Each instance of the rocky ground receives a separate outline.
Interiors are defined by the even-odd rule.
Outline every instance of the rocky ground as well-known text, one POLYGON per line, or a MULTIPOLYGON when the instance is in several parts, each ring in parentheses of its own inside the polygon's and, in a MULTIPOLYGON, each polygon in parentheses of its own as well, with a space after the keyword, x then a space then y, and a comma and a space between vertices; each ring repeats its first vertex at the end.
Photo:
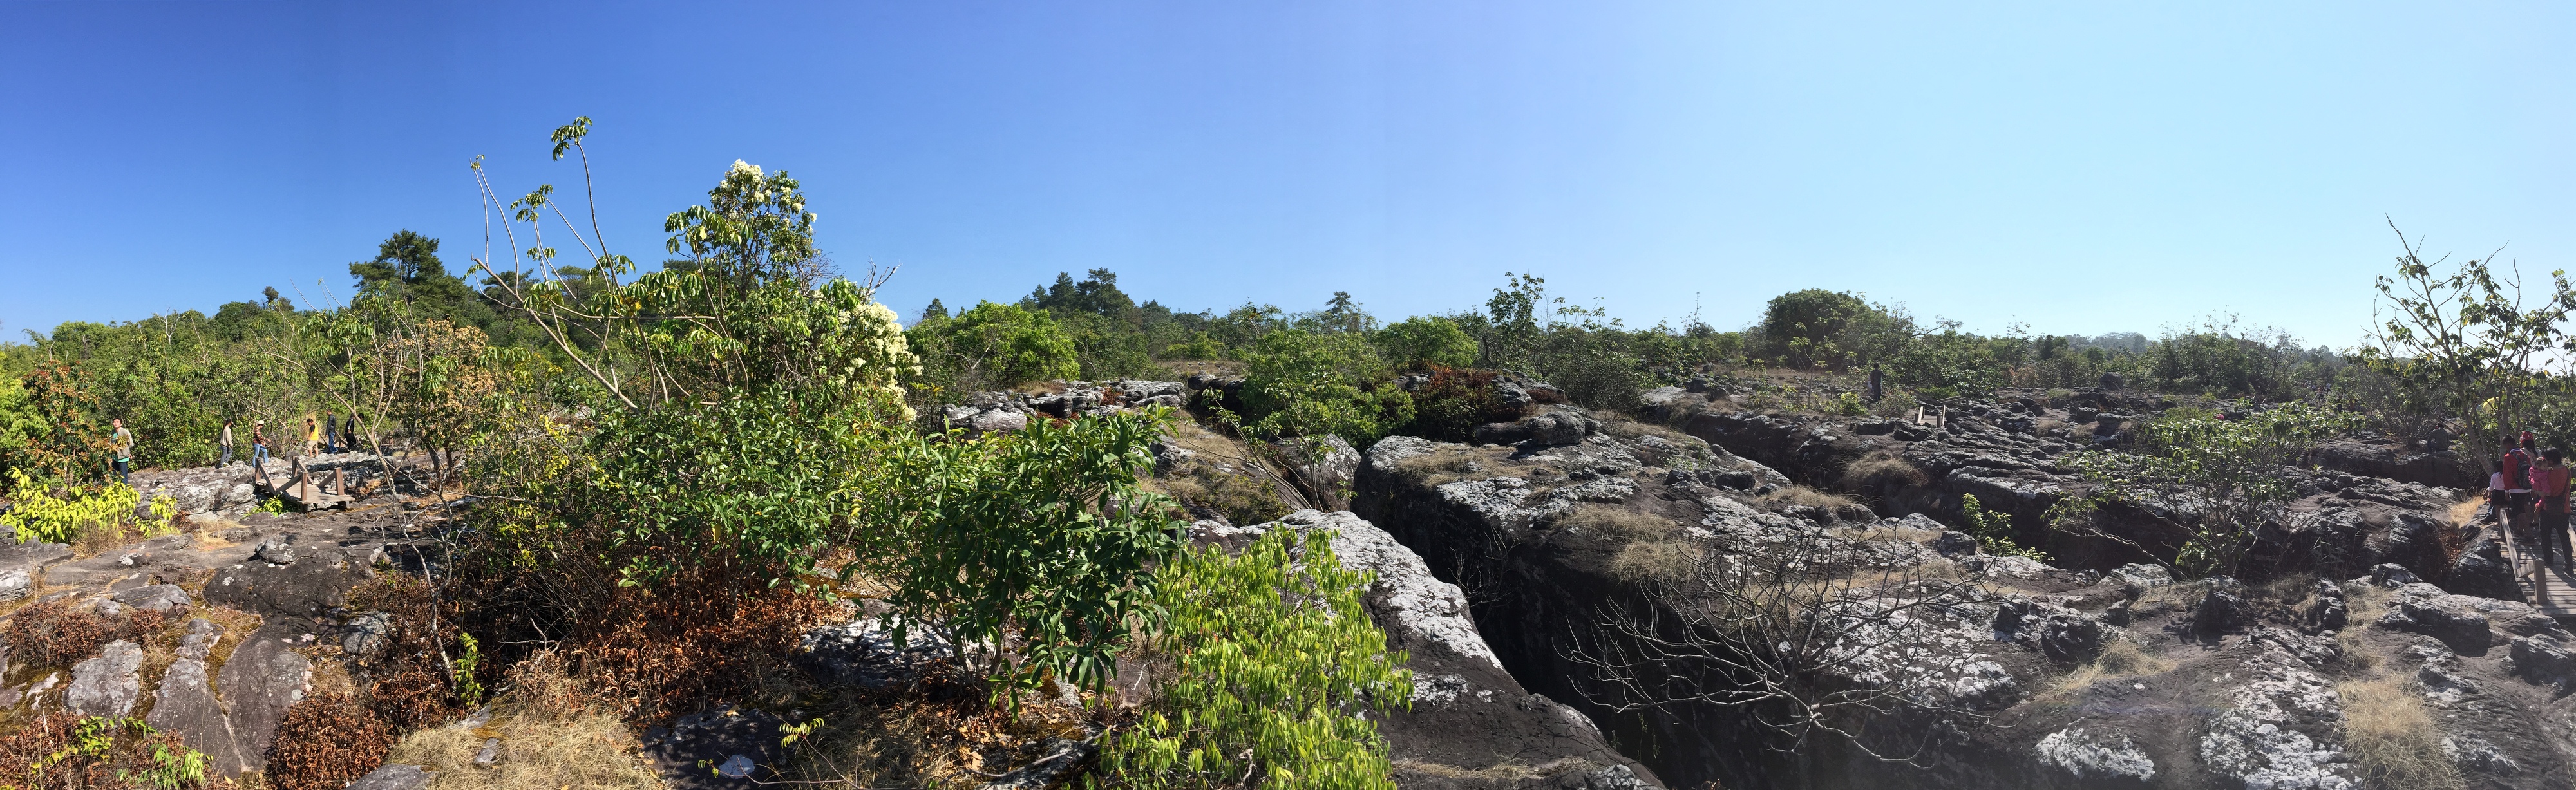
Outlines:
MULTIPOLYGON (((2086 486, 2061 460, 2071 451, 2116 445, 2127 426, 2171 404, 2122 392, 2028 393, 1954 404, 1939 422, 1756 410, 1711 385, 1651 391, 1635 419, 1556 404, 1536 382, 1501 380, 1526 418, 1479 427, 1470 443, 1392 436, 1362 451, 1334 441, 1262 450, 1191 425, 1157 448, 1157 484, 1192 501, 1197 541, 1237 546, 1268 530, 1332 529, 1343 563, 1377 573, 1367 606, 1416 675, 1416 703, 1380 720, 1407 788, 1992 787, 2356 788, 2392 764, 2425 787, 2563 788, 2576 771, 2576 634, 2520 602, 2493 545, 2471 540, 2437 451, 2360 437, 2321 449, 2317 471, 2292 471, 2304 493, 2289 524, 2270 525, 2246 577, 2178 583, 2147 555, 2177 538, 2166 514, 2139 509, 2105 513, 2094 537, 2045 530, 2047 507, 2086 486), (1690 584, 1785 560, 1834 571, 1835 591, 1804 603, 1832 633, 1809 683, 1891 705, 1829 711, 1820 721, 1854 732, 1784 742, 1770 703, 1691 695, 1737 680, 1703 657, 1617 662, 1719 622, 1690 584), (1956 527, 1963 493, 2013 517, 2022 543, 2045 550, 2055 564, 1987 553, 1956 527)), ((357 499, 340 510, 284 515, 256 511, 247 467, 137 474, 138 487, 181 504, 184 531, 99 551, 37 544, 0 547, 0 622, 65 610, 149 625, 56 660, 34 645, 0 646, 0 726, 58 712, 138 716, 207 753, 221 771, 259 771, 290 707, 313 695, 353 688, 352 661, 380 647, 386 615, 351 608, 349 590, 377 575, 433 569, 448 510, 361 457, 314 459, 357 499)), ((777 726, 802 713, 731 706, 635 727, 633 759, 668 786, 735 786, 776 780, 777 726)), ((1032 421, 1229 397, 1236 380, 1204 375, 1187 382, 1060 382, 1034 393, 989 393, 927 418, 970 431, 1013 431, 1032 421)), ((882 688, 911 682, 946 656, 937 643, 895 648, 885 623, 855 609, 805 637, 794 662, 823 687, 882 688)), ((1021 764, 991 786, 1039 788, 1077 771, 1089 753, 1076 732, 1009 750, 1021 764)), ((431 774, 394 764, 354 787, 422 787, 431 774)), ((1692 646, 1746 652, 1745 643, 1700 638, 1692 646)))

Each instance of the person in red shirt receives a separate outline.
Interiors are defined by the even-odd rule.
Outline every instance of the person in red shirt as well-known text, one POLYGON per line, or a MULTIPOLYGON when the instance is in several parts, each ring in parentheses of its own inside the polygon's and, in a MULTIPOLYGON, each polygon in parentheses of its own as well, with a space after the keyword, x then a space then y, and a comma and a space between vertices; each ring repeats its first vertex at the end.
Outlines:
POLYGON ((2500 460, 2499 466, 2506 494, 2505 522, 2518 542, 2530 540, 2532 515, 2531 511, 2532 501, 2530 472, 2535 454, 2535 437, 2527 431, 2518 436, 2518 446, 2508 450, 2500 460))
POLYGON ((2530 471, 2534 495, 2537 501, 2535 524, 2538 539, 2537 544, 2543 561, 2563 570, 2569 569, 2571 562, 2576 562, 2576 550, 2571 550, 2568 516, 2570 472, 2561 449, 2553 447, 2543 453, 2539 463, 2530 471))

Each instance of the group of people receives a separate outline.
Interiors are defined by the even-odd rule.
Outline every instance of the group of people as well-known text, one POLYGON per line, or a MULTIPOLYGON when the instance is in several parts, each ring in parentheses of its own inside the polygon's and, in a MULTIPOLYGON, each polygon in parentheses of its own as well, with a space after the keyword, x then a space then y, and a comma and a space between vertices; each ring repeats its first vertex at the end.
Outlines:
POLYGON ((2500 459, 2497 471, 2491 473, 2488 490, 2488 510, 2490 518, 2501 518, 2517 544, 2535 547, 2542 562, 2564 571, 2576 565, 2576 547, 2571 547, 2569 528, 2569 496, 2571 475, 2564 450, 2554 447, 2539 451, 2534 435, 2524 431, 2500 459))
MULTIPOLYGON (((350 451, 359 445, 354 416, 344 421, 335 414, 325 414, 319 422, 311 416, 304 417, 302 455, 350 451)), ((121 482, 129 482, 135 438, 120 419, 112 419, 113 466, 121 482)), ((254 465, 264 464, 270 456, 268 437, 264 420, 255 420, 248 436, 251 447, 251 460, 254 465)), ((228 417, 222 424, 217 439, 220 455, 219 466, 233 463, 238 444, 234 421, 228 417)))

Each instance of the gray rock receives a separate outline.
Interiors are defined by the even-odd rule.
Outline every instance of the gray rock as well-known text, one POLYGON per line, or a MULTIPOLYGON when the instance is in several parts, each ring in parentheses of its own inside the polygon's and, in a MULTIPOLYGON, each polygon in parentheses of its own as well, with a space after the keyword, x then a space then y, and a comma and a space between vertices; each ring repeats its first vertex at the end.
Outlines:
POLYGON ((184 610, 191 605, 191 600, 185 590, 176 585, 158 584, 132 588, 113 596, 116 602, 144 611, 162 613, 184 610))
POLYGON ((777 728, 785 721, 770 713, 745 708, 703 712, 681 717, 667 729, 659 727, 648 730, 643 741, 644 750, 674 789, 753 787, 752 776, 729 777, 717 775, 699 764, 716 767, 740 757, 754 766, 775 764, 782 755, 777 728))
POLYGON ((1006 773, 990 782, 981 785, 980 790, 1045 790, 1056 786, 1087 764, 1097 753, 1097 747, 1091 744, 1062 738, 1050 738, 1041 743, 1042 756, 1030 764, 1006 773))
POLYGON ((2058 731, 2042 738, 2035 747, 2041 763, 2071 772, 2077 779, 2122 779, 2144 782, 2154 779, 2156 767, 2149 755, 2136 747, 2129 737, 2123 734, 2089 732, 2086 728, 2077 727, 2058 731))
POLYGON ((436 774, 416 765, 402 764, 391 764, 378 769, 349 784, 345 790, 426 790, 436 774))
POLYGON ((2137 587, 2156 587, 2172 584, 2174 580, 2169 569, 2161 565, 2149 563, 2131 563, 2111 570, 2111 575, 2137 587))
POLYGON ((29 570, 22 568, 0 569, 0 601, 11 601, 23 599, 29 595, 32 587, 32 575, 29 570))
POLYGON ((897 642, 894 618, 864 617, 845 623, 817 628, 803 635, 795 661, 815 677, 826 682, 870 688, 886 688, 904 684, 920 676, 930 663, 954 655, 954 648, 930 628, 911 628, 902 643, 897 642))
POLYGON ((254 771, 265 767, 265 759, 287 708, 304 697, 310 686, 310 663, 292 650, 288 635, 301 633, 288 624, 280 623, 262 628, 234 650, 217 675, 220 698, 230 712, 231 726, 245 763, 254 771))
MULTIPOLYGON (((487 739, 472 761, 479 767, 489 767, 498 762, 502 753, 502 742, 500 738, 495 737, 487 739)), ((738 777, 746 774, 733 774, 738 777)))
POLYGON ((2542 637, 2516 637, 2510 642, 2509 655, 2512 661, 2514 674, 2534 683, 2557 686, 2563 694, 2576 680, 2576 652, 2571 652, 2568 645, 2560 640, 2542 637))
POLYGON ((291 534, 272 536, 258 544, 252 555, 254 559, 278 565, 291 565, 297 560, 297 554, 293 544, 296 536, 291 534))
POLYGON ((2501 600, 2522 601, 2526 598, 2514 577, 2510 561, 2505 557, 2503 544, 2493 536, 2478 540, 2461 553, 2440 586, 2453 593, 2501 600))
POLYGON ((2389 610, 2375 623, 2381 627, 2418 633, 2433 637, 2461 654, 2481 655, 2495 643, 2490 621, 2470 597, 2448 594, 2428 584, 2416 583, 2401 587, 2390 603, 2389 610))
POLYGON ((2419 578, 2405 566, 2393 563, 2383 563, 2373 568, 2370 579, 2373 584, 2392 589, 2420 582, 2419 578))
POLYGON ((352 617, 343 627, 341 645, 344 652, 351 655, 362 656, 370 655, 380 649, 390 631, 390 620, 387 614, 380 612, 365 612, 352 617))
POLYGON ((1588 419, 1566 412, 1556 412, 1524 418, 1520 424, 1527 430, 1528 438, 1519 443, 1524 450, 1548 447, 1571 445, 1580 442, 1591 427, 1588 419))
POLYGON ((207 619, 192 620, 177 652, 180 657, 164 673, 156 690, 153 706, 145 720, 153 728, 178 735, 187 745, 207 755, 209 767, 220 776, 253 770, 242 757, 228 719, 209 683, 206 659, 221 634, 207 619))
POLYGON ((1374 617, 1386 625, 1390 648, 1417 651, 1432 648, 1499 668, 1501 664, 1474 624, 1466 599, 1459 586, 1436 579, 1420 556, 1371 523, 1347 511, 1328 513, 1302 509, 1276 522, 1249 528, 1263 530, 1286 528, 1302 532, 1320 529, 1333 530, 1332 549, 1346 570, 1374 572, 1378 581, 1364 597, 1374 617))
POLYGON ((2243 628, 2252 613, 2245 598, 2236 592, 2222 587, 2210 591, 2196 607, 2193 619, 2195 629, 2202 634, 2216 635, 2232 633, 2243 628))
POLYGON ((99 656, 77 663, 72 672, 72 680, 65 693, 66 706, 74 713, 91 716, 122 717, 131 712, 141 693, 140 670, 144 652, 134 641, 118 640, 106 644, 99 656))
POLYGON ((2302 626, 2314 631, 2340 630, 2348 625, 2348 604, 2340 586, 2332 582, 2320 579, 2315 583, 2312 593, 2312 600, 2300 612, 2302 626))

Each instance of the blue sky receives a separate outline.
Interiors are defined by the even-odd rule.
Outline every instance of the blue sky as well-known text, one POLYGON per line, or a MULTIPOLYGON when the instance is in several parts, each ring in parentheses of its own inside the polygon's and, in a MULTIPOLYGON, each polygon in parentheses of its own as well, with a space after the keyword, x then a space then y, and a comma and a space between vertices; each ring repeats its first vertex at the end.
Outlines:
POLYGON ((2152 332, 2218 310, 2342 347, 2369 321, 2372 279, 2397 251, 2384 215, 2443 250, 2480 254, 2500 244, 2530 272, 2573 267, 2570 133, 2576 14, 2565 4, 1919 4, 1522 3, 1480 2, 725 4, 0 3, 0 332, 218 306, 273 284, 302 304, 346 297, 346 267, 399 227, 442 237, 451 271, 481 249, 482 219, 466 163, 481 154, 504 191, 579 184, 574 165, 547 161, 546 133, 578 114, 595 118, 592 147, 611 249, 658 261, 661 216, 697 201, 733 159, 787 170, 807 183, 824 248, 847 269, 901 265, 882 298, 908 317, 935 295, 951 305, 1016 298, 1060 271, 1113 268, 1131 294, 1194 310, 1256 300, 1304 310, 1345 289, 1386 317, 1478 305, 1507 271, 1539 273, 1555 291, 1642 324, 1699 313, 1722 328, 1751 322, 1768 296, 1805 286, 1852 290, 1985 331, 2152 332))

